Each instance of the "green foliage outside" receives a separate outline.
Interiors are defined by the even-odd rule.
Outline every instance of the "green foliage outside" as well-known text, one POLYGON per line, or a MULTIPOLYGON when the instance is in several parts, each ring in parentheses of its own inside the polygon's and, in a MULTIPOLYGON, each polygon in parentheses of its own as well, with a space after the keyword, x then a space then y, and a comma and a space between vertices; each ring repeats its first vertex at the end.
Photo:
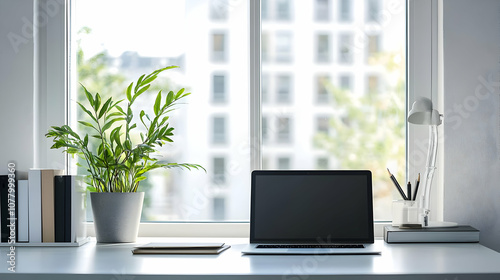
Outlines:
POLYGON ((332 103, 337 113, 331 118, 330 123, 332 132, 328 134, 322 133, 315 135, 315 144, 320 148, 327 149, 338 161, 341 169, 367 169, 372 171, 374 191, 374 199, 385 198, 392 198, 391 194, 394 188, 389 180, 386 168, 390 166, 398 166, 398 172, 393 171, 396 177, 404 180, 405 160, 406 110, 405 99, 405 67, 403 61, 398 61, 397 57, 402 55, 395 53, 381 54, 371 59, 373 63, 385 66, 386 76, 391 78, 393 82, 385 81, 387 85, 382 92, 372 92, 362 95, 339 89, 332 84, 326 85, 333 99, 332 103))

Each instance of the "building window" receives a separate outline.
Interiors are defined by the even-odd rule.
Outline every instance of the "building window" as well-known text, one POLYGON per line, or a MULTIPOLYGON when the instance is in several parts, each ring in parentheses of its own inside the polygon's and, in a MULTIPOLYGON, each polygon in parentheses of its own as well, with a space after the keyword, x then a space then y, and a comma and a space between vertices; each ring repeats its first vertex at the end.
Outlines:
POLYGON ((330 169, 329 166, 329 159, 326 157, 320 157, 316 159, 316 169, 321 170, 326 170, 330 169))
POLYGON ((226 61, 227 57, 226 52, 226 35, 223 33, 214 33, 212 36, 212 60, 215 62, 221 62, 226 61))
POLYGON ((277 139, 278 143, 291 143, 291 121, 289 117, 278 117, 277 120, 277 139))
POLYGON ((269 34, 266 32, 262 32, 261 37, 261 59, 263 63, 268 62, 270 57, 269 51, 269 34))
POLYGON ((226 76, 222 74, 215 74, 217 75, 213 75, 213 92, 212 99, 214 103, 221 103, 226 102, 226 76))
POLYGON ((370 62, 370 59, 379 54, 380 50, 380 36, 378 35, 369 35, 368 37, 367 52, 368 62, 370 62))
POLYGON ((339 77, 339 83, 340 89, 344 91, 351 92, 353 91, 352 87, 353 87, 352 79, 351 75, 347 74, 341 74, 339 77))
POLYGON ((269 101, 269 86, 270 88, 269 79, 269 75, 265 73, 262 73, 261 76, 261 102, 264 103, 268 103, 269 101))
POLYGON ((265 142, 269 141, 269 135, 268 118, 265 116, 263 116, 261 120, 261 125, 262 137, 262 141, 265 142))
POLYGON ((210 9, 210 13, 211 19, 216 21, 219 20, 226 20, 228 16, 228 10, 229 4, 230 6, 229 0, 211 0, 210 3, 211 5, 210 9))
POLYGON ((278 75, 276 78, 277 98, 277 102, 280 103, 290 103, 292 99, 291 97, 292 93, 292 80, 290 76, 288 75, 278 75))
POLYGON ((276 61, 279 62, 291 62, 292 60, 292 37, 291 33, 287 32, 277 32, 275 37, 276 41, 276 61))
POLYGON ((315 17, 316 21, 329 21, 330 19, 330 0, 316 0, 315 3, 315 17))
POLYGON ((264 21, 269 19, 269 1, 267 0, 261 0, 261 19, 264 21))
POLYGON ((214 197, 212 203, 213 201, 213 220, 218 221, 222 221, 226 219, 226 199, 223 197, 214 197))
POLYGON ((330 98, 329 95, 328 87, 329 87, 331 83, 330 76, 328 75, 320 75, 316 77, 316 86, 317 96, 316 101, 321 104, 324 104, 328 102, 330 98))
POLYGON ((380 0, 366 0, 366 20, 369 22, 378 22, 380 14, 381 6, 380 0))
POLYGON ((279 156, 277 165, 279 170, 289 170, 291 166, 291 161, 289 157, 280 157, 279 156))
POLYGON ((224 117, 214 117, 213 120, 213 143, 216 144, 225 144, 227 140, 226 137, 226 118, 224 117))
POLYGON ((351 22, 352 20, 352 2, 355 0, 340 0, 339 3, 339 21, 342 22, 351 22))
POLYGON ((214 159, 213 157, 212 181, 216 186, 221 187, 221 186, 226 184, 226 161, 224 157, 215 157, 214 159))
POLYGON ((379 79, 377 76, 373 75, 369 75, 367 79, 367 92, 369 95, 373 95, 378 94, 380 90, 379 87, 379 79))
POLYGON ((354 57, 352 49, 353 47, 353 36, 350 34, 341 34, 339 38, 339 55, 338 61, 339 59, 339 63, 345 64, 349 64, 353 63, 353 57, 354 57))
POLYGON ((292 16, 291 15, 291 0, 275 0, 276 6, 276 19, 279 20, 291 20, 292 16))
POLYGON ((318 133, 329 134, 330 128, 330 118, 325 116, 321 116, 316 118, 316 130, 318 133))
POLYGON ((325 63, 330 61, 330 36, 327 34, 319 34, 321 35, 317 35, 317 47, 316 58, 317 62, 321 63, 325 63))

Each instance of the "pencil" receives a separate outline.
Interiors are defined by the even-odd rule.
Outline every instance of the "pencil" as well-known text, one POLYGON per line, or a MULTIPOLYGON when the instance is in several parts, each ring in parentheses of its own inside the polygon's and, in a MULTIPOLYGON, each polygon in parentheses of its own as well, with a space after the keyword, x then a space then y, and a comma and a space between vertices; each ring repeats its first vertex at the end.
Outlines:
POLYGON ((416 182, 415 190, 413 196, 413 200, 416 200, 417 196, 417 194, 420 182, 420 172, 418 175, 418 178, 416 182))
POLYGON ((404 200, 408 200, 408 199, 405 194, 401 187, 397 181, 393 174, 392 175, 390 171, 387 167, 387 170, 389 174, 391 179, 401 195, 404 200))

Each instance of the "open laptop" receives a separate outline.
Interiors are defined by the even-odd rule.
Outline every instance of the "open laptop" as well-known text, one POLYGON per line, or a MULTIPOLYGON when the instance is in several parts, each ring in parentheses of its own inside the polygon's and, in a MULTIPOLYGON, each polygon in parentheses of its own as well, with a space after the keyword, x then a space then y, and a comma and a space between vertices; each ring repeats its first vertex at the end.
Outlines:
POLYGON ((318 170, 310 171, 303 170, 297 171, 256 170, 252 172, 251 185, 250 245, 241 252, 245 254, 380 254, 374 244, 372 186, 371 171, 348 170, 322 171, 318 170))

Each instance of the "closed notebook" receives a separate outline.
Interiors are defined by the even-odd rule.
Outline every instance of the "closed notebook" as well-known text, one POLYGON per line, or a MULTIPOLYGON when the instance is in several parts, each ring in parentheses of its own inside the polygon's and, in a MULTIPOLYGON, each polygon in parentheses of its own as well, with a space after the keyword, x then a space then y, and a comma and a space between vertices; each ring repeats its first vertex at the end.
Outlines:
POLYGON ((133 254, 217 254, 231 247, 222 243, 149 243, 144 245, 135 247, 132 251, 133 254))
POLYGON ((403 229, 392 226, 386 226, 384 229, 384 238, 387 243, 443 243, 466 242, 479 242, 480 231, 470 226, 463 226, 452 227, 434 228, 408 229, 403 229))

